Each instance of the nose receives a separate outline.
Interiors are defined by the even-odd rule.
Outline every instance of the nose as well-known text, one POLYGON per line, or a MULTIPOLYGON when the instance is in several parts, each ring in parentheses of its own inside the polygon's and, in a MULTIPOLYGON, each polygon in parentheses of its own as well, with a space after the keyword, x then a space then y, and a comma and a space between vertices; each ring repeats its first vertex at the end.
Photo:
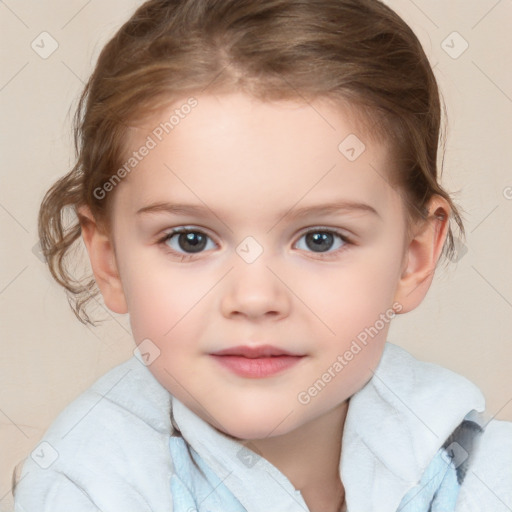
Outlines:
POLYGON ((279 320, 289 315, 291 304, 290 292, 275 270, 267 265, 267 261, 263 256, 253 263, 247 263, 241 260, 235 263, 233 270, 229 273, 223 284, 222 296, 220 305, 222 314, 227 318, 234 318, 239 317, 253 320, 268 319, 279 320))

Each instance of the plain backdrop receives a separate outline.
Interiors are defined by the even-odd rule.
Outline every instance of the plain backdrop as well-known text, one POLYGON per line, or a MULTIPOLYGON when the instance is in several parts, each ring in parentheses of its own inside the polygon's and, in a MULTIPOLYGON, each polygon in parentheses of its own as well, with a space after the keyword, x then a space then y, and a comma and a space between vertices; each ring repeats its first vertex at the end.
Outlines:
MULTIPOLYGON (((0 360, 0 511, 11 510, 10 480, 13 467, 29 455, 60 411, 107 370, 130 357, 134 348, 127 317, 108 312, 99 301, 95 315, 107 319, 101 327, 93 328, 80 324, 69 308, 64 290, 55 283, 38 255, 37 212, 45 191, 74 165, 70 118, 82 88, 103 45, 141 2, 132 0, 5 1, 0 3, 0 22, 2 65, 0 70, 1 152, 0 223, 1 227, 0 278, 1 343, 0 360)), ((487 399, 488 414, 502 420, 512 420, 512 306, 511 229, 512 201, 511 144, 512 76, 510 63, 512 2, 508 0, 387 0, 419 36, 433 67, 448 109, 448 139, 442 182, 463 210, 467 236, 466 243, 458 242, 458 257, 445 269, 440 267, 425 301, 413 312, 395 318, 387 339, 409 350, 417 358, 434 362, 466 376, 481 388, 487 399)))

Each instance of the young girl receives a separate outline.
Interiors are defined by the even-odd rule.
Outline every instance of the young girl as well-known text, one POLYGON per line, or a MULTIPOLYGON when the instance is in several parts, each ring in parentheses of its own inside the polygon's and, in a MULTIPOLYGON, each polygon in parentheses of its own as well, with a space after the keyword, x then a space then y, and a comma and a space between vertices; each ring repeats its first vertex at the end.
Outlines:
POLYGON ((64 410, 26 461, 15 492, 15 511, 291 512, 512 511, 512 424, 485 417, 485 399, 474 384, 447 369, 417 360, 385 339, 392 319, 417 307, 426 295, 440 258, 454 256, 451 216, 464 234, 457 208, 438 181, 437 156, 441 115, 439 93, 432 70, 417 38, 403 20, 378 0, 150 0, 141 6, 104 49, 82 96, 76 119, 77 162, 73 170, 54 185, 42 201, 39 222, 41 245, 53 276, 73 295, 76 316, 92 324, 84 306, 100 292, 108 309, 129 316, 136 346, 134 357, 110 371, 64 410), (66 255, 83 238, 95 277, 89 283, 77 282, 68 269, 66 255), (77 223, 65 229, 61 215, 67 207, 77 213, 77 223))

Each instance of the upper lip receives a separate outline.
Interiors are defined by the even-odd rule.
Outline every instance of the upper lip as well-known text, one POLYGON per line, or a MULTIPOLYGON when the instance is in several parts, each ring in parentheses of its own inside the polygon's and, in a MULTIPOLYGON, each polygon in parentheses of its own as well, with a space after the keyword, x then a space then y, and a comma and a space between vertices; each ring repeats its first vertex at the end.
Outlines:
POLYGON ((212 355, 223 356, 240 356, 248 358, 256 358, 278 356, 300 356, 299 354, 295 354, 277 347, 270 345, 263 345, 253 346, 241 345, 232 347, 212 353, 212 355))

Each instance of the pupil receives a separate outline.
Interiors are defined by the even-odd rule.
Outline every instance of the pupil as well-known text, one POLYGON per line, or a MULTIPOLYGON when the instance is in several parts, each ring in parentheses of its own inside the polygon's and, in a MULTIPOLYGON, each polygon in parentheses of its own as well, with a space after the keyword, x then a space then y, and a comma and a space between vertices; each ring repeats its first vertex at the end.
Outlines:
POLYGON ((200 252, 205 247, 206 243, 206 237, 199 233, 191 232, 189 233, 183 233, 179 235, 179 244, 181 249, 188 252, 200 252))
POLYGON ((311 233, 306 235, 306 243, 310 249, 316 252, 322 252, 331 248, 333 243, 333 235, 329 233, 311 233))

